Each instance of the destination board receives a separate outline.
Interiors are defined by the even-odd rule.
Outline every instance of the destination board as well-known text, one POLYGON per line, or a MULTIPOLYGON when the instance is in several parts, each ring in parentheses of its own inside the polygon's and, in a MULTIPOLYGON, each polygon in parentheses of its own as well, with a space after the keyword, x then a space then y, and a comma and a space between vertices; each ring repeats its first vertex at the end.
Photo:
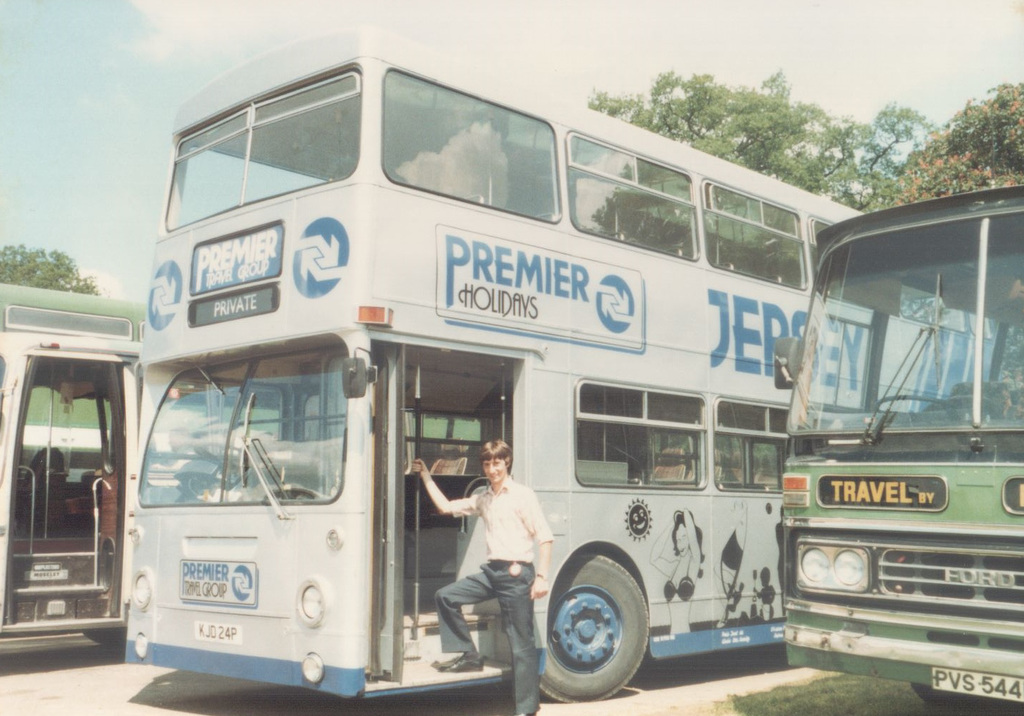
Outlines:
POLYGON ((189 307, 189 324, 194 327, 210 325, 252 316, 266 314, 277 310, 279 303, 279 295, 277 286, 265 286, 251 290, 193 302, 189 307))
POLYGON ((948 492, 945 480, 936 476, 909 476, 905 475, 883 476, 850 475, 846 476, 826 475, 819 478, 817 491, 819 504, 825 507, 835 507, 934 511, 941 511, 947 506, 948 492))

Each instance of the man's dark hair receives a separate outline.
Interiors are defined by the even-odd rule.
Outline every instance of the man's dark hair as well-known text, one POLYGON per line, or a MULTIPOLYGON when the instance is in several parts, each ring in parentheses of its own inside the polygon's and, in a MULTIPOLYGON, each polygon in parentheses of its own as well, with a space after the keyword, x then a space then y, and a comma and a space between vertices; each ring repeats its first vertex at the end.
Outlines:
POLYGON ((480 452, 480 457, 481 463, 494 459, 497 459, 506 461, 508 471, 511 472, 513 459, 511 447, 502 439, 489 441, 482 446, 480 452))

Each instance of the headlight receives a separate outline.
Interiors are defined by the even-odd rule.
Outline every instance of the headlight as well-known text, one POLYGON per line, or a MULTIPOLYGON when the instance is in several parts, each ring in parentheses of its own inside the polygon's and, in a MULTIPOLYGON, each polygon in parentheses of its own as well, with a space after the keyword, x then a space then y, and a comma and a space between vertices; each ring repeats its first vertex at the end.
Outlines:
POLYGON ((810 591, 851 592, 862 593, 867 591, 870 583, 870 558, 867 550, 857 547, 837 546, 801 542, 798 546, 798 566, 797 583, 800 588, 810 591))
POLYGON ((801 570, 802 574, 807 581, 814 583, 821 583, 827 578, 830 565, 828 557, 819 549, 809 549, 803 553, 800 562, 801 570))
POLYGON ((302 621, 311 627, 317 627, 323 622, 327 609, 327 600, 323 590, 316 580, 308 580, 299 587, 297 598, 297 610, 302 621))
POLYGON ((146 570, 138 571, 133 579, 132 592, 132 598, 135 605, 142 611, 146 611, 151 603, 153 591, 151 578, 146 570))
POLYGON ((849 587, 853 587, 860 584, 865 580, 866 570, 865 558, 861 553, 849 549, 841 551, 837 554, 834 562, 836 576, 839 582, 849 587))
POLYGON ((323 680, 325 673, 325 667, 322 659, 318 654, 312 653, 308 653, 301 663, 302 676, 309 682, 313 684, 318 684, 323 680))
POLYGON ((147 636, 141 632, 136 635, 134 643, 134 650, 136 655, 140 660, 144 661, 148 655, 149 645, 149 641, 147 636))

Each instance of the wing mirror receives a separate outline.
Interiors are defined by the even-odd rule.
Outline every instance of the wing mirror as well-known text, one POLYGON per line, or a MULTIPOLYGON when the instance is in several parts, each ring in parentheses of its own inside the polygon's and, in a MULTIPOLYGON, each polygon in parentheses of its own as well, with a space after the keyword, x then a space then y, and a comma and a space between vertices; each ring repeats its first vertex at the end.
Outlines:
POLYGON ((374 383, 377 377, 377 370, 375 366, 369 366, 363 358, 356 357, 342 358, 342 387, 346 398, 360 398, 365 396, 368 385, 374 383))
POLYGON ((774 384, 776 389, 792 389, 796 376, 800 369, 802 354, 802 343, 800 339, 793 337, 776 338, 773 350, 774 384))

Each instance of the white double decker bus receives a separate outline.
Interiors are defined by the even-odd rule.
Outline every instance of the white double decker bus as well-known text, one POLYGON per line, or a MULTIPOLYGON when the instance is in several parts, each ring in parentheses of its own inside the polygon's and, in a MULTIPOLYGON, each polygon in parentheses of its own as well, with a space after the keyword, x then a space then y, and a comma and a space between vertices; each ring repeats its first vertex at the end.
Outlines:
POLYGON ((487 668, 475 673, 437 673, 429 665, 440 653, 432 593, 485 560, 477 524, 435 515, 408 470, 415 455, 423 458, 449 497, 481 489, 478 447, 500 436, 515 448, 514 475, 537 491, 555 536, 551 595, 536 608, 545 694, 560 700, 601 699, 627 684, 647 653, 658 658, 781 641, 779 483, 785 452, 785 409, 771 379, 774 340, 802 333, 816 226, 853 215, 844 207, 593 112, 565 110, 479 74, 373 31, 311 41, 272 53, 220 77, 183 106, 177 118, 165 227, 156 246, 142 413, 146 431, 138 503, 128 660, 306 687, 355 696, 500 680, 508 675, 509 656, 496 607, 481 604, 471 616, 487 668))
POLYGON ((127 616, 128 576, 123 567, 130 557, 127 516, 128 466, 136 462, 138 389, 137 368, 145 306, 101 297, 0 284, 0 542, 0 612, 0 637, 55 631, 83 631, 98 642, 123 642, 127 616))

